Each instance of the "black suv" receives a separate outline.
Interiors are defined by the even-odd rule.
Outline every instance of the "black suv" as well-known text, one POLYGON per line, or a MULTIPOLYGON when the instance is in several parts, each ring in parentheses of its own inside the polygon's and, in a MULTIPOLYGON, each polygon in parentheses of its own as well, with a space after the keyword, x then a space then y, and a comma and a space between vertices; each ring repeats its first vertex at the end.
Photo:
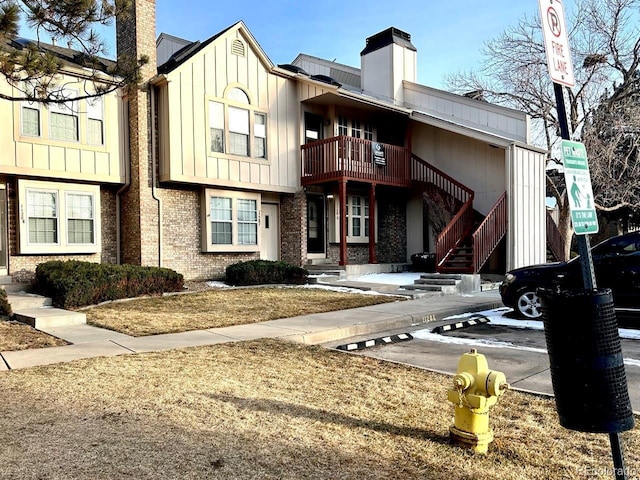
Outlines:
MULTIPOLYGON (((640 314, 640 232, 634 232, 610 238, 592 248, 592 255, 598 288, 611 288, 613 293, 615 308, 618 317, 633 317, 640 314)), ((564 262, 536 265, 516 269, 507 273, 500 287, 500 292, 504 305, 513 308, 518 316, 530 319, 537 319, 541 317, 540 300, 536 290, 541 287, 556 290, 584 288, 579 256, 564 262)))

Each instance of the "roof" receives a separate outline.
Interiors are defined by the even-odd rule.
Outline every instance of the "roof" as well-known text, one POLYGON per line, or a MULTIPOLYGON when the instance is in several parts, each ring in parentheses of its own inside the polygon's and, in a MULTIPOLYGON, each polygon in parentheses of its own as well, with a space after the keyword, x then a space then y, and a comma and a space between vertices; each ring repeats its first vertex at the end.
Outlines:
POLYGON ((49 53, 60 59, 63 65, 78 68, 89 68, 108 73, 112 73, 115 69, 117 65, 115 61, 101 57, 90 57, 83 52, 69 48, 61 47, 56 45, 39 42, 19 37, 15 37, 17 38, 0 40, 0 51, 17 52, 26 49, 28 45, 35 45, 40 51, 49 53))
MULTIPOLYGON (((239 21, 202 42, 198 41, 190 42, 182 48, 174 53, 164 64, 158 66, 158 74, 165 74, 174 70, 186 62, 213 42, 234 28, 240 28, 245 33, 253 47, 258 53, 264 62, 273 67, 272 63, 264 52, 251 33, 242 21, 239 21)), ((178 40, 186 41, 183 38, 178 40)))

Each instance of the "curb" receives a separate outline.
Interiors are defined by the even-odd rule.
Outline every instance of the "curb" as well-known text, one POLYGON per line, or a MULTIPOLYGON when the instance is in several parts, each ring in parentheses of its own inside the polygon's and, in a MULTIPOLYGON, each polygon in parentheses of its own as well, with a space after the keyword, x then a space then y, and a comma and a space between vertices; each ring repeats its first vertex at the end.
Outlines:
POLYGON ((475 314, 468 319, 463 321, 439 326, 433 328, 432 331, 433 333, 440 334, 473 326, 483 324, 487 324, 489 321, 489 319, 483 315, 479 314, 475 314))
POLYGON ((363 341, 336 346, 335 349, 346 351, 354 351, 361 350, 379 345, 385 345, 412 340, 413 336, 407 332, 400 334, 382 337, 370 340, 363 341))

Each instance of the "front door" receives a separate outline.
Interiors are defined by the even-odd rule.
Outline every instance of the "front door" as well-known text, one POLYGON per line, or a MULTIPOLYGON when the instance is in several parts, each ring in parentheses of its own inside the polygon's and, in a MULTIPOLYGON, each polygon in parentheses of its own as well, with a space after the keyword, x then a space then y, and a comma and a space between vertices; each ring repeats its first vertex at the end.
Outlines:
POLYGON ((261 259, 275 261, 279 260, 279 249, 280 245, 279 238, 279 213, 277 204, 267 204, 265 203, 261 205, 261 244, 260 253, 261 259))
POLYGON ((325 218, 324 195, 307 195, 307 254, 325 254, 325 218))

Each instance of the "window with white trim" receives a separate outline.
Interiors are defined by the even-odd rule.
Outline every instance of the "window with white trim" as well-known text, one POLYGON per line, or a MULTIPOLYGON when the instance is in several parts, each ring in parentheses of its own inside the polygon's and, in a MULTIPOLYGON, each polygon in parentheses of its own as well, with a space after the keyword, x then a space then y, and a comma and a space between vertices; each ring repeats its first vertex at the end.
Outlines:
POLYGON ((347 136, 348 134, 348 122, 345 116, 339 116, 338 119, 338 135, 341 136, 347 136))
POLYGON ((96 253, 100 251, 100 237, 99 233, 100 217, 100 209, 99 186, 25 180, 20 180, 18 186, 20 219, 19 226, 20 253, 35 254, 96 253))
POLYGON ((226 153, 237 156, 260 158, 266 158, 267 127, 266 123, 267 117, 266 113, 258 112, 251 104, 250 99, 246 92, 240 88, 234 87, 227 92, 226 98, 218 101, 209 100, 209 123, 210 153, 226 153))
POLYGON ((41 135, 40 116, 40 108, 34 103, 25 102, 22 106, 21 113, 21 130, 23 135, 38 137, 41 135))
POLYGON ((255 193, 205 189, 204 194, 203 250, 209 252, 227 251, 232 252, 259 252, 259 216, 260 194, 255 193))
MULTIPOLYGON (((79 135, 78 114, 77 101, 69 101, 62 103, 51 103, 49 107, 50 127, 50 138, 55 140, 72 141, 79 141, 79 135)), ((77 92, 66 90, 63 94, 66 98, 73 98, 77 96, 77 92)))
POLYGON ((102 97, 93 97, 86 100, 87 108, 87 143, 93 145, 104 145, 104 130, 103 107, 103 102, 102 97))
POLYGON ((347 221, 348 229, 347 236, 350 241, 368 240, 369 236, 369 202, 367 197, 354 195, 349 195, 347 198, 347 221))

